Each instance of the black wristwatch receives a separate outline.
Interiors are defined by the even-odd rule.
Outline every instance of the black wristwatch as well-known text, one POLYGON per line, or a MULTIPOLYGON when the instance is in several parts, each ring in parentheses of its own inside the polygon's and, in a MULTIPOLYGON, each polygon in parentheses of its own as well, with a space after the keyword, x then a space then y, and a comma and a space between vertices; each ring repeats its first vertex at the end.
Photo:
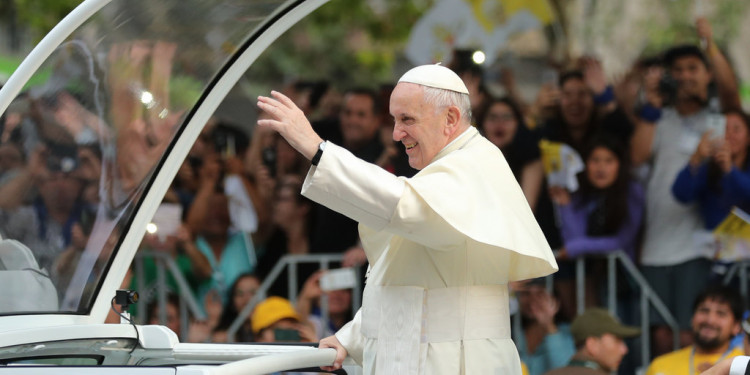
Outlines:
POLYGON ((315 166, 317 166, 322 156, 323 152, 325 148, 326 141, 324 141, 319 144, 318 149, 316 153, 311 160, 311 164, 315 166))

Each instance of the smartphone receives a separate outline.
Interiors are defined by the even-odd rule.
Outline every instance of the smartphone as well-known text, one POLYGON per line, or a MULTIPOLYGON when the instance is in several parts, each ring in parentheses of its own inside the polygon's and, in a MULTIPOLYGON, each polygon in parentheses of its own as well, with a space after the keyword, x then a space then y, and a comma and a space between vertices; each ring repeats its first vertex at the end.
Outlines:
POLYGON ((276 157, 277 159, 276 151, 274 147, 267 147, 262 150, 262 161, 264 165, 269 171, 270 177, 275 177, 276 157))
POLYGON ((178 229, 182 222, 182 207, 180 204, 172 203, 162 203, 158 208, 151 222, 155 225, 157 235, 162 243, 169 236, 176 234, 178 229))
POLYGON ((357 277, 354 268, 348 267, 350 268, 342 268, 326 271, 320 278, 320 286, 321 290, 326 291, 349 289, 354 288, 357 284, 357 277))
POLYGON ((717 142, 721 142, 724 140, 726 127, 726 118, 722 115, 714 114, 709 116, 707 120, 707 131, 710 130, 711 132, 711 137, 712 141, 717 142))
POLYGON ((542 74, 542 84, 545 85, 550 85, 553 87, 557 87, 559 82, 558 83, 559 77, 558 73, 556 70, 549 68, 551 69, 545 69, 542 74))
POLYGON ((274 331, 274 340, 277 342, 300 342, 300 335, 298 330, 294 329, 289 329, 275 328, 274 331))

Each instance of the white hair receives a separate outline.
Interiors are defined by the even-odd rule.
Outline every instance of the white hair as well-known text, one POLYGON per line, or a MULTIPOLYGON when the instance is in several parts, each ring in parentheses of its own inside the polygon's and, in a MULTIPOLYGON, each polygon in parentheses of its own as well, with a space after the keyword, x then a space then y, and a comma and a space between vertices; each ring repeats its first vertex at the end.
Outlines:
POLYGON ((450 106, 455 106, 459 109, 461 117, 461 121, 471 125, 471 116, 472 116, 470 99, 468 94, 460 93, 455 91, 437 88, 427 86, 423 86, 424 101, 429 104, 434 105, 437 111, 450 106))

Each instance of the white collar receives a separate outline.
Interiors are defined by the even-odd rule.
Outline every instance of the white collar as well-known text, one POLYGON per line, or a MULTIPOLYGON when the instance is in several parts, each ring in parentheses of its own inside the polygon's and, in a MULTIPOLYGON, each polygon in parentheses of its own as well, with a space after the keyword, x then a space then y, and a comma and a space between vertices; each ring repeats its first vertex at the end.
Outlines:
POLYGON ((464 143, 469 143, 467 142, 471 140, 472 136, 478 134, 477 130, 472 126, 468 126, 461 134, 439 151, 430 163, 430 164, 438 160, 456 149, 463 147, 464 143), (457 142, 462 139, 466 139, 461 143, 457 142))
POLYGON ((466 137, 470 132, 468 130, 473 127, 471 126, 470 126, 465 129, 464 130, 461 134, 448 144, 442 149, 441 148, 441 152, 446 149, 448 148, 462 138, 466 137))

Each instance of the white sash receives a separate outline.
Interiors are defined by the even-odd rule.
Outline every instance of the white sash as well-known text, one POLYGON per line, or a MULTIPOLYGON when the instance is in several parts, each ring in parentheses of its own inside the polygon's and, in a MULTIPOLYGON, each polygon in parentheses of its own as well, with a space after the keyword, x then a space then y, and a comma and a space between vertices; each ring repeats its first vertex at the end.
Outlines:
POLYGON ((368 285, 364 290, 361 333, 369 339, 377 339, 376 348, 375 367, 378 373, 389 374, 417 374, 426 359, 426 350, 421 350, 420 344, 429 343, 484 339, 510 339, 510 319, 508 309, 508 293, 506 285, 473 286, 435 289, 407 286, 378 286, 368 285))

